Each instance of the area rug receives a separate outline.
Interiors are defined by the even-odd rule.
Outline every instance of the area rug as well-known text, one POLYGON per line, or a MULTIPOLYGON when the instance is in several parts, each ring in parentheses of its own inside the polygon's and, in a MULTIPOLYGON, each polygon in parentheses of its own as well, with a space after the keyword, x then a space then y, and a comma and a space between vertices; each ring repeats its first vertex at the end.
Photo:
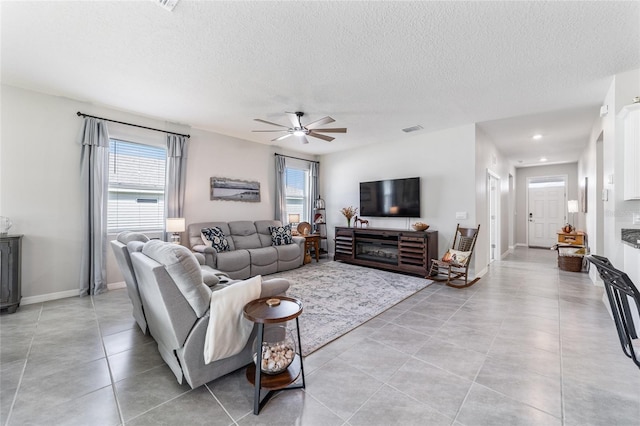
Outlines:
POLYGON ((300 268, 267 276, 265 279, 279 277, 291 280, 291 287, 286 293, 290 296, 299 299, 303 302, 303 313, 299 319, 303 356, 308 355, 323 346, 433 283, 432 280, 332 261, 328 262, 307 264, 300 268))

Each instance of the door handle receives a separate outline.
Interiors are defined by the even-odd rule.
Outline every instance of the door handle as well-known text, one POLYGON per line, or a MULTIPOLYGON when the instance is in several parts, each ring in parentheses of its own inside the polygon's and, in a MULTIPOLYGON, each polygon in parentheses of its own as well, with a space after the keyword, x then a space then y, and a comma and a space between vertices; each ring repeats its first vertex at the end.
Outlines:
POLYGON ((529 214, 529 222, 533 222, 533 216, 531 212, 529 214))

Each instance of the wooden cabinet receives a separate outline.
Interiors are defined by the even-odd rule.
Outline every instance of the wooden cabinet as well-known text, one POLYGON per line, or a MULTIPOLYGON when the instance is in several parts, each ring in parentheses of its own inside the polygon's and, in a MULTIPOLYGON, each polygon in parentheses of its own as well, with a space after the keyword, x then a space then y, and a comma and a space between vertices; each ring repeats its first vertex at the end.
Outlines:
POLYGON ((438 243, 438 231, 410 231, 374 228, 355 228, 337 227, 335 231, 335 254, 334 259, 360 265, 408 273, 428 277, 432 258, 437 257, 438 243))
POLYGON ((581 247, 585 247, 585 233, 581 231, 571 232, 573 233, 558 232, 557 234, 558 238, 557 239, 558 244, 563 245, 568 245, 581 247))
POLYGON ((21 245, 22 235, 9 235, 0 237, 0 309, 6 309, 10 313, 14 313, 19 306, 21 299, 21 245))
POLYGON ((623 195, 624 200, 635 200, 640 199, 640 103, 629 105, 622 108, 620 115, 622 121, 624 144, 624 172, 623 195))

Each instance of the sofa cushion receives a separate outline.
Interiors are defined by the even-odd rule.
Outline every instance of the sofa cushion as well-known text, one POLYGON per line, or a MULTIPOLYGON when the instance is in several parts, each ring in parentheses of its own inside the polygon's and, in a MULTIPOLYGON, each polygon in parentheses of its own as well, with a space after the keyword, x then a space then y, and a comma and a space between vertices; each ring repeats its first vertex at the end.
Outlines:
POLYGON ((269 229, 271 236, 272 241, 272 245, 277 246, 291 244, 293 243, 293 237, 290 224, 284 226, 274 227, 270 227, 269 229))
POLYGON ((262 247, 254 223, 249 221, 235 221, 233 222, 229 222, 229 226, 231 233, 231 238, 233 239, 236 250, 245 249, 258 248, 262 247))
POLYGON ((249 252, 246 250, 236 250, 227 252, 219 253, 216 258, 217 264, 217 269, 227 272, 231 272, 238 271, 249 266, 251 262, 249 252))
POLYGON ((211 291, 203 282, 201 269, 200 265, 195 257, 186 247, 176 244, 168 243, 158 240, 152 240, 145 244, 142 250, 143 254, 163 265, 175 283, 181 293, 185 298, 194 311, 198 318, 202 317, 209 308, 211 291))
POLYGON ((251 262, 252 265, 265 266, 265 265, 276 264, 278 257, 277 250, 273 247, 263 247, 265 248, 250 249, 248 250, 250 254, 251 262))
POLYGON ((262 247, 268 247, 272 246, 272 241, 271 232, 269 228, 274 227, 278 227, 282 226, 282 222, 275 220, 260 220, 254 222, 257 232, 261 242, 262 247))
POLYGON ((230 246, 228 240, 225 235, 222 229, 218 227, 213 227, 211 228, 203 228, 201 231, 204 236, 206 240, 211 242, 211 244, 206 244, 213 248, 218 252, 230 251, 230 246))
POLYGON ((290 244, 288 245, 274 246, 277 252, 279 261, 290 261, 298 259, 301 255, 301 251, 297 244, 290 244))

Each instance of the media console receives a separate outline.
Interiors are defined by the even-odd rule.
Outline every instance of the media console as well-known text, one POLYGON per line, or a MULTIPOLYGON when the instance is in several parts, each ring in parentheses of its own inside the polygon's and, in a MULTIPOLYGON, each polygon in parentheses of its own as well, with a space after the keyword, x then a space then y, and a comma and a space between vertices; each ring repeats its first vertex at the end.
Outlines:
POLYGON ((336 227, 335 232, 335 251, 334 260, 343 261, 349 263, 377 268, 408 273, 428 277, 432 258, 438 258, 438 231, 415 231, 392 229, 336 227))

